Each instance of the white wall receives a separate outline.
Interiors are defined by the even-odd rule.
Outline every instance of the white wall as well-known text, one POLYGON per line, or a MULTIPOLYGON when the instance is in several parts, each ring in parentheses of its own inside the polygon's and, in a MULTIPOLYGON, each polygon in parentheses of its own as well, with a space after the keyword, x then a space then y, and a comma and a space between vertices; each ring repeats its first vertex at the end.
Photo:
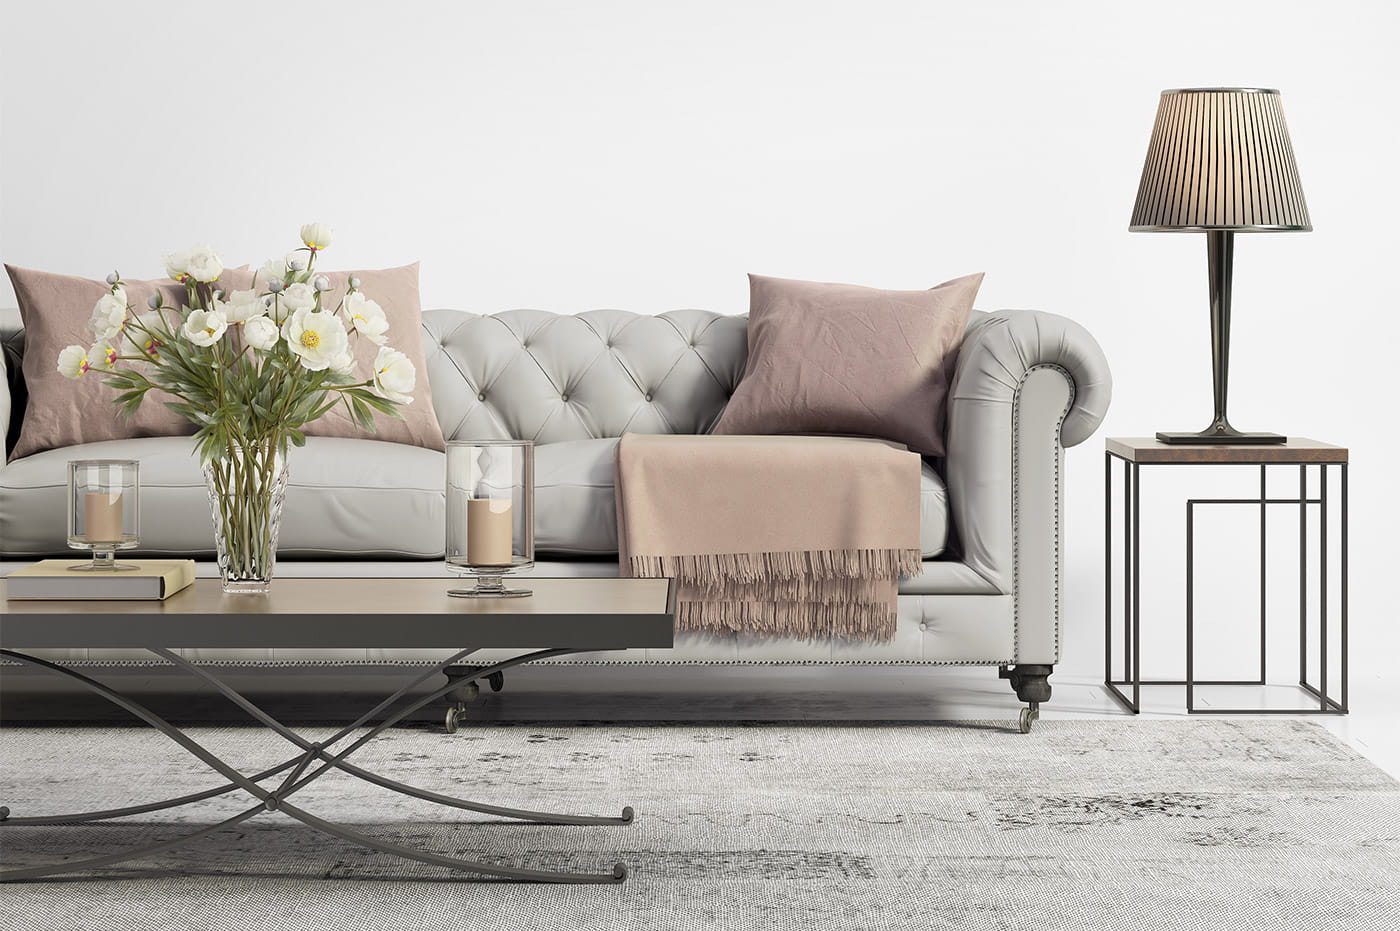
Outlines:
MULTIPOLYGON (((7 12, 0 83, 0 257, 8 263, 98 277, 114 266, 131 277, 158 275, 160 253, 206 239, 231 259, 257 262, 289 246, 300 222, 325 219, 339 230, 329 261, 342 268, 423 261, 424 304, 488 311, 511 307, 745 310, 747 271, 911 289, 981 269, 988 272, 979 307, 1035 307, 1076 317, 1097 335, 1115 368, 1116 398, 1104 434, 1203 428, 1211 410, 1203 237, 1128 234, 1126 226, 1159 90, 1177 86, 1239 84, 1281 87, 1316 233, 1242 237, 1237 246, 1232 416, 1238 426, 1332 439, 1354 448, 1354 608, 1359 659, 1391 623, 1392 500, 1396 226, 1395 9, 1393 3, 1241 2, 755 3, 269 2, 214 5, 136 0, 115 4, 17 4, 7 12)), ((1101 662, 1101 438, 1069 452, 1069 670, 1091 674, 1101 662)), ((1145 558, 1179 559, 1180 536, 1151 541, 1145 558)))

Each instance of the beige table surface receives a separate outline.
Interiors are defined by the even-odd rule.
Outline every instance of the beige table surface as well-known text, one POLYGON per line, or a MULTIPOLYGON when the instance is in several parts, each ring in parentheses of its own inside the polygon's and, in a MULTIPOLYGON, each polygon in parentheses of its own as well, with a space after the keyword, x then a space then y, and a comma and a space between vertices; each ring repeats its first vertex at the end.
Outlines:
POLYGON ((218 580, 202 579, 164 601, 77 601, 5 600, 6 583, 0 579, 0 648, 226 647, 351 648, 490 647, 513 648, 584 647, 603 649, 672 646, 676 597, 671 579, 523 578, 518 584, 533 591, 531 597, 503 599, 453 598, 446 592, 471 586, 462 579, 366 579, 289 578, 274 581, 267 595, 224 594, 218 580))

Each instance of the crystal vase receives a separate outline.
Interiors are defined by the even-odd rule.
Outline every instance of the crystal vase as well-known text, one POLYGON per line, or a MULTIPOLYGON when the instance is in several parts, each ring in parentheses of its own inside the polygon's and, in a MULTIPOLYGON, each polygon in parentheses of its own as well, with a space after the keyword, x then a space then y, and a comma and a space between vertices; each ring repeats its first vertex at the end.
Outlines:
POLYGON ((286 457, 278 452, 276 441, 250 446, 230 446, 226 458, 203 467, 210 499, 218 563, 224 592, 234 594, 261 594, 269 591, 275 564, 278 532, 288 475, 286 457))

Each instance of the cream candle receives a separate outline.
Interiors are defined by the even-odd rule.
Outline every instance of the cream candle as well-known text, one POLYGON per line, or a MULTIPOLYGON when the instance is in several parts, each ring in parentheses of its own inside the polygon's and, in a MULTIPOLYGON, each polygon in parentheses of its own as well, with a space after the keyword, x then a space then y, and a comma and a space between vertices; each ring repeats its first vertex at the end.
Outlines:
POLYGON ((472 566, 510 566, 512 562, 512 505, 509 499, 480 498, 467 500, 467 542, 466 563, 472 566))
POLYGON ((110 543, 121 542, 123 538, 123 521, 122 492, 113 493, 105 492, 86 492, 84 498, 84 540, 93 543, 110 543))

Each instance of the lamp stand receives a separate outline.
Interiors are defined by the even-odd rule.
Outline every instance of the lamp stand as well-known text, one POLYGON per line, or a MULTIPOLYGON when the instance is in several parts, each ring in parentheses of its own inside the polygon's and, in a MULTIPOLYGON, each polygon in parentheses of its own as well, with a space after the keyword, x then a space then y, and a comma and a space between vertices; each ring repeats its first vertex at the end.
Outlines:
POLYGON ((1161 432, 1156 433, 1158 441, 1167 444, 1251 444, 1285 444, 1287 437, 1272 433, 1238 431, 1229 424, 1226 412, 1228 385, 1229 337, 1234 240, 1234 232, 1229 230, 1207 230, 1209 289, 1212 334, 1214 415, 1211 425, 1201 433, 1161 432))

